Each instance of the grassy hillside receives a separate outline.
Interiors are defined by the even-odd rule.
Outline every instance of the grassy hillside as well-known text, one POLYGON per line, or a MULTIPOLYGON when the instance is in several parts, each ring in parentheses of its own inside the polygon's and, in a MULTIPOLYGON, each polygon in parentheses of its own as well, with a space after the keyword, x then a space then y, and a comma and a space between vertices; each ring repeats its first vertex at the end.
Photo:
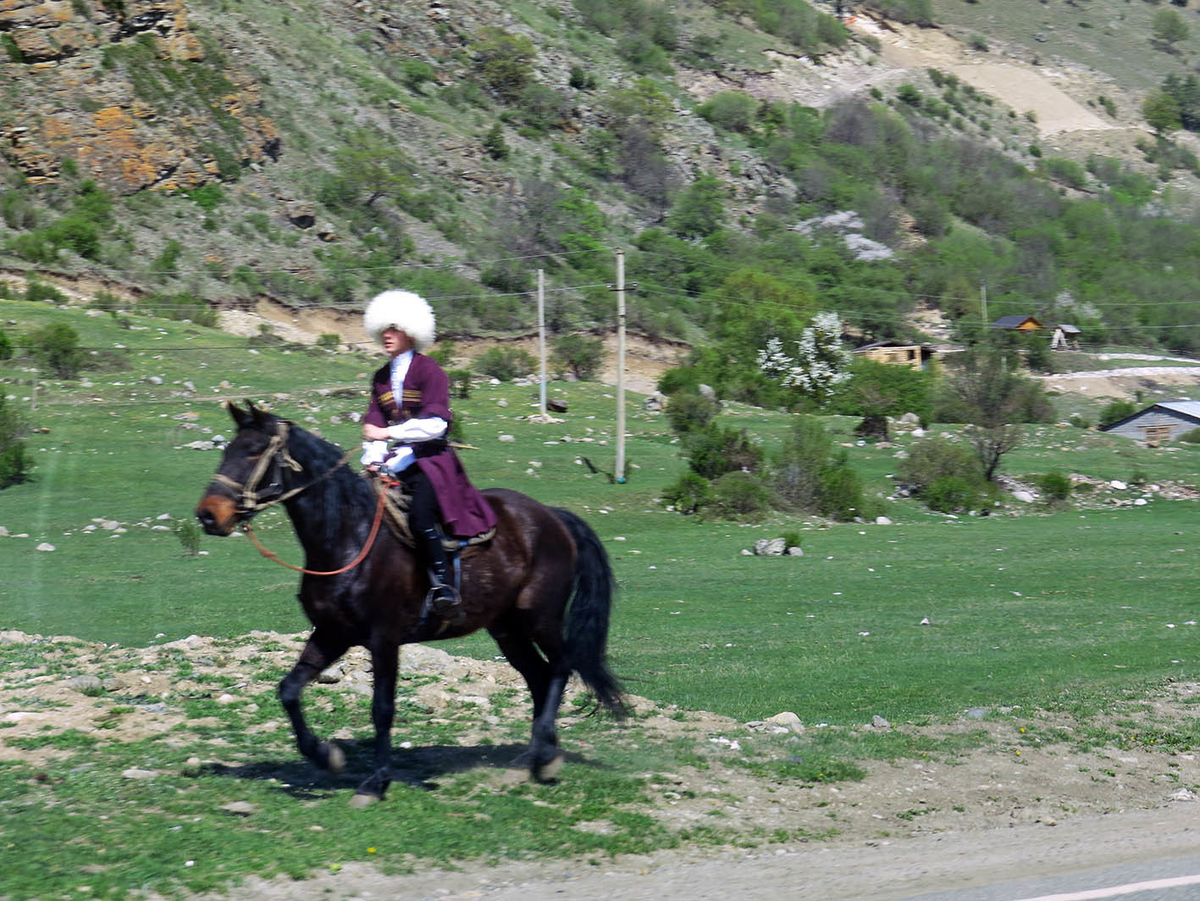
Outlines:
MULTIPOLYGON (((1098 65, 1113 54, 1103 41, 1089 46, 1096 64, 1064 36, 1069 7, 1045 4, 1054 41, 1033 40, 1008 7, 934 6, 933 19, 951 24, 949 36, 895 23, 850 30, 806 4, 689 3, 669 9, 654 3, 456 3, 420 11, 406 4, 181 2, 169 29, 139 3, 73 3, 69 21, 21 28, 10 14, 0 20, 8 51, 0 207, 0 263, 24 270, 88 274, 151 307, 198 301, 237 306, 261 297, 354 309, 380 287, 402 283, 434 299, 443 328, 464 334, 505 334, 530 325, 535 270, 548 270, 550 323, 557 332, 612 326, 613 247, 625 247, 639 292, 629 324, 646 334, 694 340, 715 333, 742 302, 805 319, 817 310, 837 310, 856 339, 910 335, 912 310, 928 305, 947 311, 965 340, 983 315, 980 285, 987 285, 989 318, 1017 312, 1081 323, 1089 338, 1195 350, 1195 231, 1184 213, 1198 166, 1185 141, 1142 136, 1142 98, 1168 74, 1184 75, 1191 35, 1142 54, 1138 79, 1098 65), (1043 134, 1030 109, 1009 107, 955 72, 985 60, 1030 68, 1043 42, 1056 56, 1035 61, 1126 136, 1043 134), (74 44, 50 26, 76 29, 74 44)), ((1151 41, 1157 6, 1113 8, 1113 27, 1091 3, 1089 36, 1151 41)))

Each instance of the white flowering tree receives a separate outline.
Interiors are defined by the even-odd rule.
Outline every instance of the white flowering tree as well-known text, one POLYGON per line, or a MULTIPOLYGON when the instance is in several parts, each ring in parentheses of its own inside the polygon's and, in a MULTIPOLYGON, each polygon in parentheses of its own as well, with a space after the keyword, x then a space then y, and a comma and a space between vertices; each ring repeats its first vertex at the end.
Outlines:
POLYGON ((813 398, 819 404, 824 404, 834 387, 850 377, 851 354, 842 346, 840 321, 836 313, 818 313, 795 343, 796 355, 790 356, 784 349, 782 341, 774 337, 768 339, 766 347, 758 352, 758 366, 763 373, 783 386, 813 398))

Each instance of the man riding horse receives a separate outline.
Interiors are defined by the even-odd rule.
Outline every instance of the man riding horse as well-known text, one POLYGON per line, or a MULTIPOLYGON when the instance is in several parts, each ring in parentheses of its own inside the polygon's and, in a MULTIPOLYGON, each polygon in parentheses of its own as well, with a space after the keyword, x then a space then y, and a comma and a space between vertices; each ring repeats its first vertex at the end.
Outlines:
POLYGON ((409 516, 412 533, 422 546, 430 572, 431 588, 426 602, 433 613, 453 624, 463 617, 458 589, 450 573, 452 561, 443 544, 443 533, 459 539, 473 538, 494 528, 497 520, 491 507, 472 484, 446 436, 453 418, 449 405, 449 379, 437 362, 419 352, 434 343, 436 319, 428 303, 416 294, 391 289, 371 299, 364 313, 364 328, 391 359, 373 374, 369 407, 363 422, 363 463, 370 471, 387 472, 399 480, 411 496, 409 516))

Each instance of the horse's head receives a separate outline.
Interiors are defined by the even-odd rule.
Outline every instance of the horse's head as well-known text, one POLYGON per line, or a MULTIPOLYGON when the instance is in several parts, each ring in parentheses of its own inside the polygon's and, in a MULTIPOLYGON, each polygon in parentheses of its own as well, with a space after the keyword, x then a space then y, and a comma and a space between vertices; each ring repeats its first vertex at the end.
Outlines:
POLYGON ((254 406, 249 400, 245 411, 230 403, 227 407, 237 427, 237 434, 225 449, 221 463, 194 512, 207 533, 222 536, 230 535, 237 523, 249 519, 261 509, 280 499, 285 491, 284 483, 290 472, 300 471, 301 467, 288 453, 288 422, 254 406))

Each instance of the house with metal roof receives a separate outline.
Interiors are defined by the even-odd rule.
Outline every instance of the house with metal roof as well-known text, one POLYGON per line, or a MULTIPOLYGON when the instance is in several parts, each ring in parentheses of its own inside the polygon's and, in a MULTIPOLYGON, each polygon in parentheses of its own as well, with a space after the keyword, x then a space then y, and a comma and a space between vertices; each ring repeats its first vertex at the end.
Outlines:
POLYGON ((1192 401, 1158 402, 1100 430, 1153 444, 1170 441, 1189 431, 1200 428, 1200 402, 1192 401))
POLYGON ((1043 328, 1042 323, 1033 316, 1021 315, 1003 316, 991 324, 992 328, 1008 330, 1034 331, 1043 328))

